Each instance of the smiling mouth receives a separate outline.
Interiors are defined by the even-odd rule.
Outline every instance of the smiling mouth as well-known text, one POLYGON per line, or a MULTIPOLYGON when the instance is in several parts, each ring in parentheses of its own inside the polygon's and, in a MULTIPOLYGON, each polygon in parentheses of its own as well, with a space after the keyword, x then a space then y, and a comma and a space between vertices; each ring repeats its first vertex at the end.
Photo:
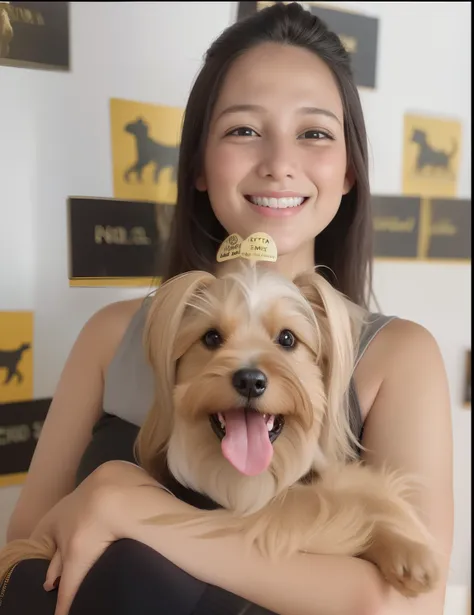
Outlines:
POLYGON ((307 201, 309 197, 300 196, 298 197, 285 197, 281 198, 267 197, 260 197, 245 195, 246 200, 256 206, 273 209, 286 209, 300 207, 307 201))
MULTIPOLYGON (((284 425, 284 417, 280 415, 263 414, 250 408, 241 408, 241 409, 229 411, 234 414, 236 413, 243 414, 247 420, 251 417, 261 423, 263 422, 267 431, 269 440, 272 445, 281 433, 284 425)), ((227 436, 226 421, 226 413, 218 413, 210 415, 210 423, 214 432, 221 442, 227 436)))

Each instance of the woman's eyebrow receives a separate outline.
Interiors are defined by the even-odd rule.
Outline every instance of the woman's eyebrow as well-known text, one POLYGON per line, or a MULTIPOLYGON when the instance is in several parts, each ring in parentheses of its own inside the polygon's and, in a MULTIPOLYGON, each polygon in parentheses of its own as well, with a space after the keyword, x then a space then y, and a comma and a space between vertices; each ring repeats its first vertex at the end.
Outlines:
POLYGON ((342 122, 337 115, 333 112, 327 109, 316 107, 303 107, 298 110, 301 114, 308 115, 323 115, 331 118, 336 120, 340 125, 342 122))
MULTIPOLYGON (((259 105, 251 104, 235 104, 226 108, 215 118, 218 119, 226 115, 242 112, 253 112, 262 113, 266 112, 265 108, 259 105)), ((305 106, 298 109, 298 113, 305 115, 323 115, 336 120, 340 124, 342 123, 335 113, 327 109, 316 107, 305 106)))

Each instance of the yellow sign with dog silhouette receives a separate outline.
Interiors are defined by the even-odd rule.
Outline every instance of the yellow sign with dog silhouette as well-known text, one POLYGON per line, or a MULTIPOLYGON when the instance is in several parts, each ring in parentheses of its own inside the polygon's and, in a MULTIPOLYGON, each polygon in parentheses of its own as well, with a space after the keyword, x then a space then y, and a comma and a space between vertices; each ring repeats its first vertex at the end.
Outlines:
POLYGON ((177 190, 177 176, 179 147, 183 114, 183 109, 119 99, 110 99, 110 111, 113 169, 114 198, 151 201, 172 205, 176 204, 177 190))
POLYGON ((33 396, 33 313, 28 311, 20 312, 6 312, 0 312, 0 403, 31 400, 33 396))
POLYGON ((406 115, 404 126, 403 183, 403 194, 413 196, 436 197, 453 197, 457 196, 457 190, 461 151, 461 137, 462 131, 460 122, 426 116, 406 115))

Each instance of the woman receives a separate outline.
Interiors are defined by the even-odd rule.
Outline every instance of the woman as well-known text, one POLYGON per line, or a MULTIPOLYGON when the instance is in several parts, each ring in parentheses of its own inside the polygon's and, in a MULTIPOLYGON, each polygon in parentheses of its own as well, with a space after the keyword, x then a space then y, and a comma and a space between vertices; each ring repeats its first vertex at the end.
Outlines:
MULTIPOLYGON (((65 615, 77 591, 71 612, 126 612, 126 600, 142 600, 129 613, 238 613, 243 599, 281 615, 442 614, 452 537, 452 486, 450 410, 447 380, 440 352, 432 336, 417 323, 375 315, 363 336, 354 373, 353 425, 361 437, 366 463, 391 465, 419 475, 425 488, 415 501, 438 543, 444 578, 438 590, 410 602, 388 587, 372 564, 356 558, 299 555, 284 563, 264 563, 256 552, 245 553, 239 537, 198 540, 185 527, 175 530, 141 525, 139 521, 157 511, 176 512, 193 504, 174 498, 163 490, 143 488, 155 484, 139 467, 116 460, 90 471, 109 459, 133 461, 132 441, 152 399, 152 380, 139 342, 146 306, 137 300, 113 304, 95 314, 82 330, 65 367, 8 532, 9 539, 50 532, 59 547, 48 571, 45 587, 50 590, 60 576, 56 615, 65 615), (96 421, 95 437, 84 455, 96 421), (83 481, 73 492, 77 472, 83 481)), ((296 4, 279 3, 227 29, 212 45, 190 95, 183 128, 178 179, 178 200, 170 245, 169 277, 190 269, 215 270, 216 247, 231 232, 245 237, 258 230, 270 233, 278 246, 278 270, 290 277, 317 264, 326 265, 332 283, 360 305, 366 306, 370 289, 371 227, 366 135, 358 93, 350 72, 348 56, 338 40, 319 20, 296 4)), ((38 585, 38 562, 20 564, 10 579, 10 589, 29 573, 38 585)))

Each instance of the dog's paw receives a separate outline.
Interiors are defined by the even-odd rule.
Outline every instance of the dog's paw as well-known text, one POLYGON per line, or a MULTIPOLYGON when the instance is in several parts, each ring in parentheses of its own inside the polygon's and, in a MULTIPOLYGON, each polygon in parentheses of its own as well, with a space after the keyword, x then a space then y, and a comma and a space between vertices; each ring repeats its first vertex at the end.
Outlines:
POLYGON ((403 595, 407 597, 415 597, 420 594, 430 592, 436 587, 439 577, 439 568, 433 552, 426 544, 408 541, 398 538, 389 544, 375 548, 372 548, 368 559, 378 566, 386 580, 390 584, 403 595))

